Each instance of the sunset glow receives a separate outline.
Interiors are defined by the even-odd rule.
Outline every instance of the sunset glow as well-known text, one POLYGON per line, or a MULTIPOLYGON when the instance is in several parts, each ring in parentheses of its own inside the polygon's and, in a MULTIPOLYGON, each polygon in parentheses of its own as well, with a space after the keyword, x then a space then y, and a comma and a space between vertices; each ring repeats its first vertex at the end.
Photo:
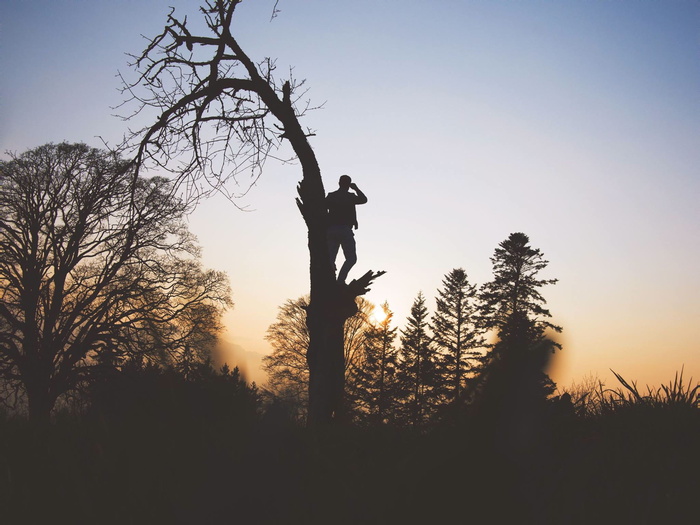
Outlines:
MULTIPOLYGON (((695 2, 347 2, 280 2, 281 13, 270 21, 274 1, 242 2, 236 31, 255 61, 278 56, 278 73, 292 69, 309 90, 303 97, 324 109, 310 112, 303 122, 314 134, 310 140, 319 160, 327 191, 335 190, 339 174, 349 173, 370 199, 358 209, 357 260, 351 279, 370 269, 387 271, 366 297, 376 305, 374 322, 382 322, 380 303, 388 300, 395 326, 403 326, 414 296, 422 290, 430 310, 444 274, 459 266, 479 285, 490 280, 493 249, 512 232, 524 231, 550 263, 543 278, 560 280, 543 292, 556 323, 564 327, 554 378, 564 386, 592 373, 610 382, 610 369, 652 385, 664 382, 684 365, 686 376, 700 377, 700 279, 696 266, 700 256, 698 197, 700 190, 700 66, 697 33, 700 5, 695 2)), ((92 146, 117 145, 127 125, 112 116, 121 100, 117 71, 128 74, 126 52, 139 52, 144 41, 138 35, 158 32, 169 9, 162 3, 89 3, 36 1, 2 3, 1 150, 22 151, 49 142, 84 141, 92 146)), ((250 377, 265 381, 257 363, 270 350, 264 335, 283 301, 309 293, 307 234, 294 200, 301 175, 299 165, 269 161, 261 178, 238 204, 249 211, 242 212, 221 196, 202 201, 188 219, 202 246, 205 266, 229 273, 235 307, 225 315, 227 360, 247 363, 250 377)), ((192 1, 171 2, 193 25, 200 24, 192 1)), ((244 177, 229 187, 238 194, 252 183, 244 177)), ((285 143, 275 155, 286 159, 290 153, 285 143)))

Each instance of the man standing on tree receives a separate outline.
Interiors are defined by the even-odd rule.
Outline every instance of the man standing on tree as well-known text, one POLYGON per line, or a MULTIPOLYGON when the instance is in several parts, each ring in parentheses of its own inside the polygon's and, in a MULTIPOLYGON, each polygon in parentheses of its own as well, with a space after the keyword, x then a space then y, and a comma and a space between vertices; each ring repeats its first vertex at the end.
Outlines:
POLYGON ((348 175, 342 175, 339 180, 339 189, 328 194, 326 198, 326 206, 328 210, 328 243, 330 257, 335 269, 335 262, 339 247, 342 247, 345 261, 337 276, 338 282, 345 283, 348 273, 357 261, 356 248, 353 230, 358 228, 355 205, 366 203, 368 199, 348 175), (355 193, 349 192, 351 188, 355 193))

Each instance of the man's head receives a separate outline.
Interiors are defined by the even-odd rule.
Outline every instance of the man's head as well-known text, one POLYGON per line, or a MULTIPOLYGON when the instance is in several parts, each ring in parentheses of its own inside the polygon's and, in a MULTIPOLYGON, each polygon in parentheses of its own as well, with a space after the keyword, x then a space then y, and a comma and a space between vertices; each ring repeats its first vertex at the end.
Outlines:
POLYGON ((352 182, 351 177, 347 175, 342 175, 339 179, 339 187, 346 190, 349 189, 352 182))

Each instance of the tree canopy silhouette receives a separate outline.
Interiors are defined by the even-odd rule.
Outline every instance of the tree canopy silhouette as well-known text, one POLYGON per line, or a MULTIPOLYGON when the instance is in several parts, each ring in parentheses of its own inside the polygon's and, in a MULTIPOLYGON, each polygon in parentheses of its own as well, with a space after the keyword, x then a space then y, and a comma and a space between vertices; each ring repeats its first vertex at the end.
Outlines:
POLYGON ((543 286, 556 284, 558 279, 538 279, 536 275, 550 264, 543 257, 541 250, 533 248, 529 245, 530 239, 525 233, 517 232, 509 235, 508 239, 501 242, 491 258, 494 279, 482 286, 479 296, 482 301, 482 317, 485 327, 497 329, 501 336, 510 335, 509 328, 516 318, 528 318, 539 335, 547 329, 560 332, 562 328, 547 321, 552 315, 545 306, 546 302, 539 290, 543 286))
MULTIPOLYGON (((306 312, 309 306, 309 296, 304 296, 294 300, 287 300, 280 308, 275 322, 268 327, 266 338, 272 348, 273 352, 263 358, 263 368, 268 375, 267 391, 274 396, 275 401, 285 403, 297 418, 305 414, 308 400, 309 370, 306 354, 309 344, 309 331, 306 322, 306 312)), ((358 367, 363 366, 364 348, 365 342, 372 329, 370 318, 375 305, 360 297, 358 301, 358 312, 347 320, 344 326, 344 377, 351 382, 356 378, 355 372, 358 367)))
POLYGON ((538 274, 549 265, 541 251, 530 246, 529 236, 517 231, 500 243, 491 259, 493 266, 493 279, 482 286, 480 292, 483 326, 495 330, 498 340, 484 357, 477 377, 473 383, 473 391, 478 391, 478 405, 482 413, 490 422, 483 426, 494 433, 494 440, 509 449, 530 444, 537 440, 538 421, 544 416, 546 397, 554 391, 555 386, 546 372, 552 352, 561 346, 547 335, 547 331, 560 332, 562 328, 550 322, 551 314, 545 306, 546 302, 539 289, 544 286, 557 283, 557 279, 539 279, 538 274))
POLYGON ((481 355, 477 350, 484 346, 483 330, 478 324, 477 286, 470 283, 466 272, 460 267, 449 272, 444 278, 436 300, 436 311, 432 318, 433 341, 437 352, 437 358, 443 381, 442 394, 450 403, 456 403, 461 397, 468 375, 474 367, 475 359, 481 355))
POLYGON ((79 144, 44 145, 0 163, 0 372, 5 380, 20 384, 27 394, 30 419, 47 420, 57 398, 91 376, 96 363, 116 365, 128 355, 141 354, 172 362, 206 345, 217 331, 221 308, 231 304, 226 275, 201 268, 198 247, 182 221, 185 204, 173 196, 171 184, 164 178, 134 178, 132 165, 111 153, 79 144))
POLYGON ((400 418, 403 422, 416 426, 421 426, 427 423, 434 415, 438 400, 438 390, 441 380, 438 369, 434 350, 431 344, 433 338, 429 333, 428 312, 423 295, 420 291, 413 303, 405 327, 401 332, 401 343, 398 354, 397 377, 400 387, 400 418))
POLYGON ((301 102, 303 82, 290 78, 282 82, 275 79, 275 62, 268 57, 257 63, 247 55, 232 32, 232 22, 240 0, 205 0, 200 8, 208 33, 201 35, 193 34, 187 26, 187 19, 177 19, 171 10, 164 31, 151 39, 142 54, 132 56, 137 75, 134 80, 124 79, 124 91, 128 97, 126 102, 133 110, 132 116, 150 115, 150 123, 127 136, 126 144, 132 146, 136 167, 154 164, 172 173, 177 184, 196 196, 215 190, 227 191, 227 182, 243 173, 250 173, 253 182, 260 174, 266 159, 272 156, 283 139, 288 140, 301 166, 303 178, 298 187, 297 204, 307 226, 310 261, 310 300, 307 316, 310 337, 307 352, 310 373, 309 392, 309 421, 314 422, 330 422, 341 405, 343 393, 343 323, 357 311, 355 298, 365 293, 374 279, 383 273, 370 271, 346 287, 336 284, 327 244, 327 213, 324 188, 317 159, 309 141, 310 131, 302 127, 300 119, 310 107, 301 102))
POLYGON ((386 301, 381 306, 384 318, 376 324, 371 324, 365 333, 364 342, 362 346, 362 359, 359 366, 354 367, 350 383, 351 387, 349 392, 352 399, 355 419, 366 424, 381 424, 393 421, 396 415, 395 411, 399 390, 396 376, 397 362, 397 350, 394 345, 398 329, 392 326, 393 314, 386 301))

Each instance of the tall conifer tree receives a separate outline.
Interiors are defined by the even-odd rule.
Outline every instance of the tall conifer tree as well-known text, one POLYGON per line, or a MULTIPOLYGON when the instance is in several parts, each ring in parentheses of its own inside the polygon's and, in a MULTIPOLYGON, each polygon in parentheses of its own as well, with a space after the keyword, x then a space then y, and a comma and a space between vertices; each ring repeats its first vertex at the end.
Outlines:
POLYGON ((526 319, 530 321, 532 333, 521 332, 521 336, 537 337, 542 335, 547 328, 560 333, 561 328, 548 321, 552 314, 545 307, 546 302, 538 288, 557 283, 557 279, 537 279, 537 274, 549 265, 549 261, 544 260, 541 250, 530 247, 528 235, 518 232, 510 235, 505 241, 501 242, 490 259, 493 265, 494 279, 482 286, 480 293, 482 304, 482 317, 487 328, 495 328, 501 336, 514 336, 517 330, 525 328, 523 324, 526 319))
POLYGON ((430 420, 435 408, 438 379, 438 371, 431 345, 431 338, 428 331, 428 312, 423 294, 419 293, 412 306, 406 327, 401 332, 401 344, 399 352, 398 377, 400 386, 402 406, 400 417, 403 422, 415 426, 421 426, 430 420))
POLYGON ((483 332, 478 323, 477 287, 469 282, 466 272, 460 267, 448 273, 442 281, 443 287, 439 290, 436 299, 436 312, 432 319, 433 338, 441 377, 441 394, 447 403, 454 404, 460 399, 467 376, 475 364, 474 360, 481 355, 476 350, 484 346, 483 332))
POLYGON ((353 405, 360 420, 369 423, 383 423, 390 422, 393 418, 396 390, 396 380, 397 350, 394 346, 398 328, 392 326, 393 313, 390 309, 388 303, 384 302, 381 306, 384 317, 382 321, 369 327, 365 333, 364 356, 361 365, 354 368, 354 378, 350 382, 352 386, 352 391, 348 393, 353 397, 353 405))
POLYGON ((560 345, 546 335, 547 330, 561 332, 561 327, 550 322, 551 314, 545 306, 546 302, 539 289, 547 285, 555 284, 558 279, 539 279, 537 275, 549 265, 541 251, 530 246, 528 236, 523 233, 511 233, 505 241, 501 242, 491 258, 494 277, 492 281, 483 285, 480 294, 483 326, 496 331, 499 340, 487 355, 481 368, 481 389, 487 388, 486 398, 501 404, 509 404, 509 411, 517 406, 520 413, 525 413, 524 405, 535 403, 553 391, 554 385, 546 373, 547 364, 551 355, 560 345))

